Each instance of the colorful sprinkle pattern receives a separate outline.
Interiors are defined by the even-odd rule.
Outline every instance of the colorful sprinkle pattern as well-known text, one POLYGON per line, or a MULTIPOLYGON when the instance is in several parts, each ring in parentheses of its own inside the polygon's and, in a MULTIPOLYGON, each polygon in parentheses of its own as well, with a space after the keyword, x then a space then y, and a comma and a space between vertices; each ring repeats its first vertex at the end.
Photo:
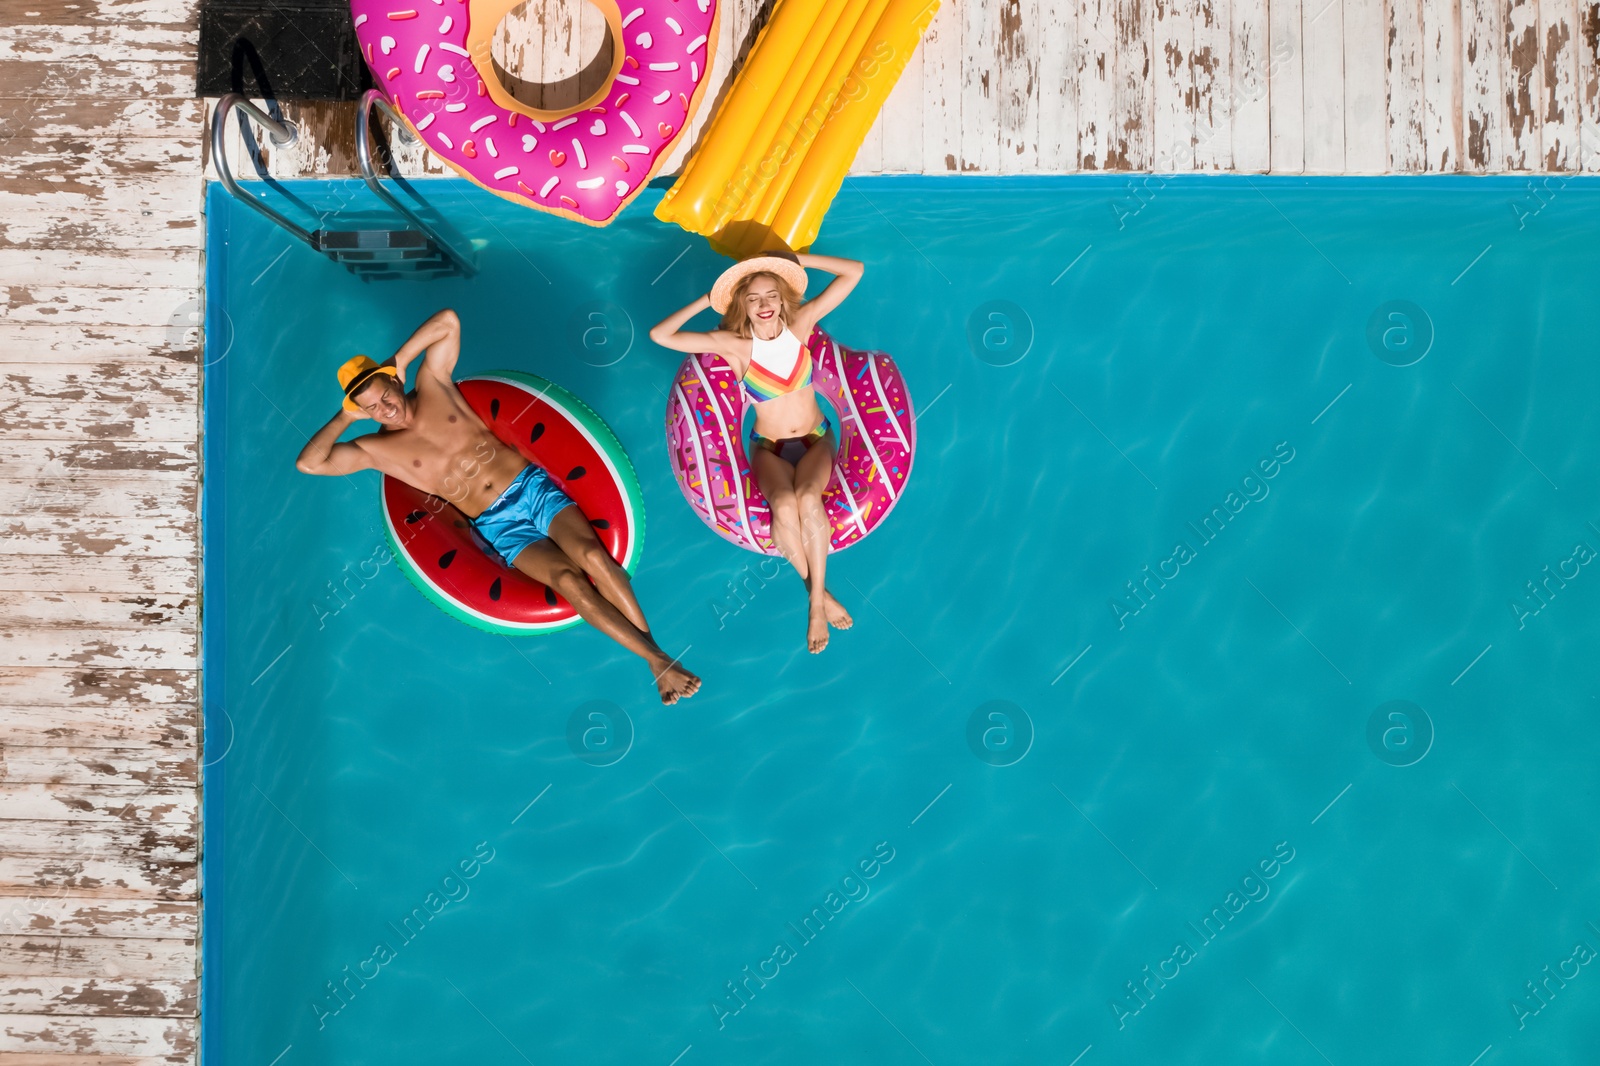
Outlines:
POLYGON ((400 7, 396 0, 351 0, 358 43, 380 89, 412 125, 431 152, 470 179, 508 199, 598 225, 606 225, 647 182, 654 169, 689 124, 696 94, 710 67, 716 38, 717 0, 625 0, 618 9, 622 26, 623 65, 600 104, 547 123, 534 119, 529 111, 507 110, 491 97, 466 46, 475 0, 415 0, 412 7, 400 7))
MULTIPOLYGON (((839 414, 839 449, 823 501, 832 526, 831 551, 843 550, 880 525, 903 493, 915 453, 915 426, 910 396, 898 367, 887 353, 842 348, 818 327, 805 344, 815 363, 814 385, 839 414)), ((756 483, 741 431, 747 399, 732 368, 716 354, 691 354, 679 368, 667 406, 666 423, 669 459, 681 490, 702 521, 731 543, 762 554, 779 555, 770 535, 769 506, 756 483)))

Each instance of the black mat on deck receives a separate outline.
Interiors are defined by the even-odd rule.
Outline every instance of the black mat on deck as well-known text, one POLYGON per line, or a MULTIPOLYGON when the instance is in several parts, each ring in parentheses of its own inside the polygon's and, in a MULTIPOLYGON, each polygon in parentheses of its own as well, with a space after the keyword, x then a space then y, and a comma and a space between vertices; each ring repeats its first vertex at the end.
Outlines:
POLYGON ((219 96, 229 91, 282 100, 352 100, 372 85, 370 74, 359 54, 347 0, 205 0, 201 3, 197 96, 219 96))

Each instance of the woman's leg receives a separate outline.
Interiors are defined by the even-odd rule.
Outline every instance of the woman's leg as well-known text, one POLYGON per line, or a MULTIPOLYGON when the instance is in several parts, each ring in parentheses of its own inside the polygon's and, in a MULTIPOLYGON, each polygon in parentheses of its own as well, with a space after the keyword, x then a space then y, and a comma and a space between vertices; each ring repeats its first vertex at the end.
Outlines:
POLYGON ((781 553, 804 581, 810 572, 803 544, 798 501, 795 490, 795 466, 765 448, 754 448, 750 454, 758 485, 770 508, 770 523, 772 538, 781 553))
POLYGON ((583 619, 628 650, 644 659, 652 670, 663 703, 670 704, 695 693, 701 681, 663 653, 648 632, 637 627, 591 585, 581 568, 553 540, 542 540, 528 546, 515 559, 515 568, 564 596, 583 619))
POLYGON ((809 597, 808 645, 813 654, 827 647, 829 622, 848 628, 851 620, 825 588, 825 576, 832 531, 822 500, 822 495, 830 479, 835 451, 835 434, 831 431, 810 447, 796 464, 794 483, 801 527, 802 549, 807 561, 806 581, 809 597))

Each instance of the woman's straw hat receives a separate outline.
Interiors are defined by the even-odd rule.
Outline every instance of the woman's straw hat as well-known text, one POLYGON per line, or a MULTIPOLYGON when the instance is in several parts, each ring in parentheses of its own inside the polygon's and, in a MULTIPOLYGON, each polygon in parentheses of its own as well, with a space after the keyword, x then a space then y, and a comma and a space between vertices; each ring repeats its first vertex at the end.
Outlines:
POLYGON ((803 295, 807 285, 806 269, 799 265, 797 257, 792 252, 776 250, 763 252, 741 261, 728 269, 716 280, 709 295, 712 308, 719 313, 726 314, 734 290, 742 279, 753 273, 771 273, 787 282, 798 295, 803 295))

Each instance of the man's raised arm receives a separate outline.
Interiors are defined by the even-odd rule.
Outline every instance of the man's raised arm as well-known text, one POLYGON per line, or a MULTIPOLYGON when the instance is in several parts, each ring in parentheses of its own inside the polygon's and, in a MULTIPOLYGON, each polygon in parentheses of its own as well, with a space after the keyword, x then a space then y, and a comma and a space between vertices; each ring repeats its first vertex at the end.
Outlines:
POLYGON ((342 409, 339 413, 313 435, 297 458, 296 467, 303 473, 315 475, 342 475, 371 468, 372 464, 366 451, 353 443, 339 443, 338 439, 349 426, 365 416, 342 409))
POLYGON ((404 385, 408 365, 426 350, 423 369, 445 384, 450 384, 458 361, 460 344, 460 322, 453 310, 445 309, 438 312, 425 321, 391 358, 390 362, 396 367, 400 382, 404 385))

